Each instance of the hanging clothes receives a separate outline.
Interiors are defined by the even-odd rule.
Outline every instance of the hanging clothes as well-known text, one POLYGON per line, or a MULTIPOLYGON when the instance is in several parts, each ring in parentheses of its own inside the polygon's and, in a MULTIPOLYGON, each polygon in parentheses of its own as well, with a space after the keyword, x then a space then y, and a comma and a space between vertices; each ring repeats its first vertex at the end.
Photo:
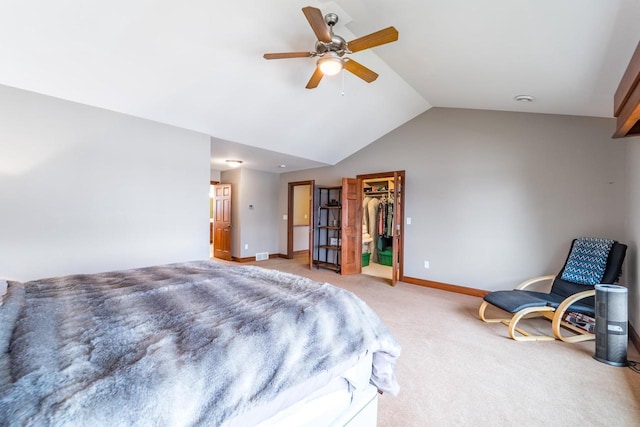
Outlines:
POLYGON ((373 199, 371 197, 365 196, 363 200, 363 234, 369 234, 371 233, 369 225, 369 219, 368 206, 369 202, 373 199))
POLYGON ((393 237, 393 207, 394 205, 392 201, 388 201, 386 204, 386 210, 385 227, 385 231, 384 235, 387 237, 393 237))
POLYGON ((362 250, 362 254, 367 253, 371 254, 373 251, 372 245, 373 239, 370 234, 369 229, 369 222, 368 205, 372 198, 365 196, 363 200, 363 205, 362 228, 362 244, 363 242, 362 250))
POLYGON ((380 201, 376 221, 377 235, 375 241, 375 245, 378 251, 388 250, 393 244, 393 229, 394 225, 393 216, 393 201, 384 197, 380 201))
POLYGON ((377 218, 376 222, 378 230, 378 235, 385 237, 393 237, 393 201, 385 198, 380 200, 380 204, 377 218))
POLYGON ((375 242, 377 242, 379 233, 378 234, 377 219, 380 201, 375 198, 371 198, 367 204, 368 224, 368 231, 374 243, 372 247, 371 261, 377 262, 378 258, 377 252, 378 252, 375 242))
POLYGON ((384 198, 380 200, 380 205, 379 205, 377 222, 378 232, 379 235, 382 236, 386 233, 384 229, 385 225, 386 203, 386 198, 385 200, 384 198))

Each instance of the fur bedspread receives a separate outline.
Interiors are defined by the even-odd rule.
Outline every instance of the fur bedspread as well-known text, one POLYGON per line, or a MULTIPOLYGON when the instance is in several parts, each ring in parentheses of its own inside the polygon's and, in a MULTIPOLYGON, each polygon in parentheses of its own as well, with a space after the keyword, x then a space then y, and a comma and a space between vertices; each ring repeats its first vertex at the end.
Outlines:
POLYGON ((92 275, 77 275, 23 283, 11 282, 4 303, 0 308, 0 425, 218 425, 256 405, 268 402, 280 392, 366 351, 372 351, 374 363, 371 382, 381 390, 395 394, 398 390, 394 372, 400 347, 372 310, 350 292, 293 275, 250 266, 232 266, 206 261, 201 261, 92 275))

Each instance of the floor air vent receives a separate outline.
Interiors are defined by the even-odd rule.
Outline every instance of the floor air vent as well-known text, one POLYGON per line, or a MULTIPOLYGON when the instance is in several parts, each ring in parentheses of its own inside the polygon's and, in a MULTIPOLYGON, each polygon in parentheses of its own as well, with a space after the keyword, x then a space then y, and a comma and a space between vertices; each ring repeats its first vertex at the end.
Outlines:
POLYGON ((260 253, 256 253, 255 258, 256 261, 261 261, 270 259, 269 258, 269 253, 267 252, 262 252, 260 253))

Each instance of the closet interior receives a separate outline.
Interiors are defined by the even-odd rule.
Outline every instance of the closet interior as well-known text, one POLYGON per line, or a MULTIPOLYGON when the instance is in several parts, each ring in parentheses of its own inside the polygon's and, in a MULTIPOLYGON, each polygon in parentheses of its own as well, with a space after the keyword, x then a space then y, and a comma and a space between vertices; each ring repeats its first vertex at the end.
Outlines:
POLYGON ((362 258, 362 273, 388 278, 392 277, 393 243, 394 177, 389 178, 376 178, 363 180, 363 195, 362 258))

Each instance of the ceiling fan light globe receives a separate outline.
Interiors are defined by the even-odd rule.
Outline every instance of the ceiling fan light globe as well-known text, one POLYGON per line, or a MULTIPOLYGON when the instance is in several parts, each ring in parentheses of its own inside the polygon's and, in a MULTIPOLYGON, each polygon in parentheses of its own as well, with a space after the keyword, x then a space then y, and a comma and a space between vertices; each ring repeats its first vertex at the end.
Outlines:
POLYGON ((338 74, 344 67, 344 60, 336 54, 332 54, 330 55, 326 55, 319 59, 318 58, 317 65, 318 67, 324 75, 328 76, 332 76, 338 74))

